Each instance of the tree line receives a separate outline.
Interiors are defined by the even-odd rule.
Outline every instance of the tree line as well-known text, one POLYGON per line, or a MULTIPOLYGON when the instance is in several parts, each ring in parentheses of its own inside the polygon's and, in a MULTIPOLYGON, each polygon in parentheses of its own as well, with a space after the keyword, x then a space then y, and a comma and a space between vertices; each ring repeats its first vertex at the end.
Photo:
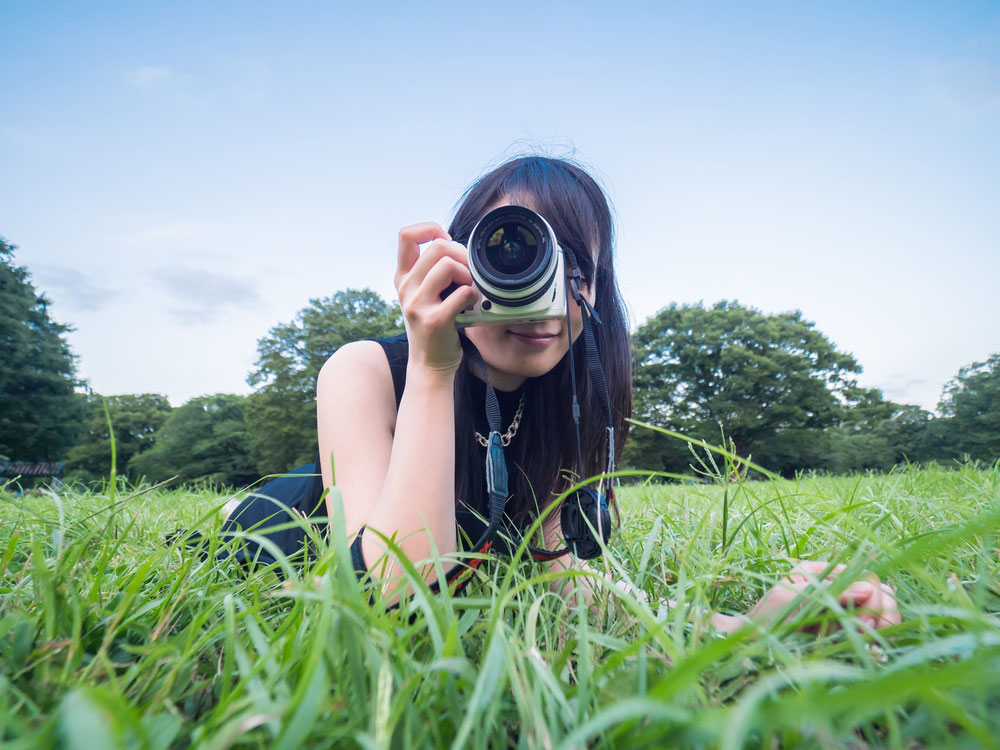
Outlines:
MULTIPOLYGON (((36 461, 65 460, 64 477, 92 481, 109 475, 113 446, 117 473, 133 480, 207 482, 236 486, 313 461, 316 453, 315 380, 321 366, 340 346, 362 338, 393 335, 403 330, 400 310, 370 289, 346 290, 310 302, 292 321, 277 325, 258 341, 256 361, 246 381, 255 389, 250 395, 216 394, 196 397, 175 408, 160 394, 99 395, 88 391, 76 377, 76 360, 64 338, 71 329, 50 319, 47 298, 33 287, 28 270, 13 263, 14 247, 0 239, 0 460, 36 461)), ((832 471, 886 470, 899 463, 977 459, 993 462, 1000 456, 1000 353, 961 369, 944 388, 937 416, 917 406, 891 402, 877 389, 863 388, 856 379, 862 368, 852 355, 839 349, 799 312, 768 314, 732 301, 711 305, 670 305, 646 320, 633 334, 635 419, 713 443, 729 441, 738 453, 785 475, 807 468, 832 471)), ((686 473, 693 461, 687 443, 634 426, 623 463, 628 467, 686 473)))

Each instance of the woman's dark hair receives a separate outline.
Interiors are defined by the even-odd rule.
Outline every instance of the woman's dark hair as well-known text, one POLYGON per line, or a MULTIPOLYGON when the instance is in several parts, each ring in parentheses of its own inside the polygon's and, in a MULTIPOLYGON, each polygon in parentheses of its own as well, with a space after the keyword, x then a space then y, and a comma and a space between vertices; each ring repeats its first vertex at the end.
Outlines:
MULTIPOLYGON (((523 202, 540 214, 550 223, 561 246, 573 250, 588 288, 596 286, 595 308, 603 323, 594 327, 595 339, 608 386, 616 439, 616 462, 620 457, 626 440, 632 408, 630 330, 614 270, 613 257, 614 230, 611 210, 602 189, 584 169, 568 160, 537 156, 514 158, 487 173, 466 191, 448 230, 453 239, 466 245, 477 221, 498 201, 523 202)), ((579 472, 575 439, 571 411, 571 383, 568 353, 550 372, 526 382, 524 414, 518 434, 506 451, 512 497, 507 505, 507 517, 522 528, 569 486, 561 477, 562 471, 579 472)), ((456 498, 477 508, 485 493, 482 449, 470 437, 475 429, 467 379, 476 377, 463 366, 456 377, 456 498)), ((585 478, 604 472, 606 464, 607 436, 603 413, 587 374, 584 338, 581 334, 573 345, 581 416, 581 437, 585 478)))

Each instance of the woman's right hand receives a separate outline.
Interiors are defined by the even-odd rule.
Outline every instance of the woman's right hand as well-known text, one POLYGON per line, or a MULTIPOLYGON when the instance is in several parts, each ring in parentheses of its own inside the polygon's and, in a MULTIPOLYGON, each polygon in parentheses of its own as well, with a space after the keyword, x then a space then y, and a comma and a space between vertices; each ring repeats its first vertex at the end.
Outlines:
MULTIPOLYGON (((761 598, 748 614, 750 619, 763 624, 773 624, 803 592, 811 590, 821 584, 828 586, 846 569, 844 565, 831 566, 828 562, 804 560, 798 562, 784 578, 761 598), (825 575, 821 582, 817 579, 820 575, 825 575)), ((844 609, 853 611, 861 623, 873 629, 881 628, 901 623, 901 619, 896 600, 895 590, 872 573, 867 573, 862 580, 853 581, 838 595, 838 604, 844 609)), ((806 626, 806 632, 818 632, 818 626, 806 626)), ((785 619, 791 620, 804 603, 785 619)))
MULTIPOLYGON (((732 634, 752 622, 765 627, 773 625, 795 600, 799 599, 803 593, 820 585, 831 585, 835 577, 847 570, 843 564, 832 567, 823 561, 799 561, 786 577, 767 592, 746 615, 712 614, 711 621, 716 630, 732 634), (825 575, 822 581, 818 581, 818 575, 825 575)), ((863 580, 853 582, 837 597, 840 607, 853 612, 863 626, 876 629, 898 624, 902 619, 897 605, 895 591, 889 584, 883 583, 872 573, 868 573, 863 580)), ((813 624, 802 627, 801 631, 815 634, 820 633, 825 626, 813 624)), ((801 607, 786 616, 786 622, 792 619, 801 607)), ((836 630, 840 624, 833 623, 829 626, 836 630)))
POLYGON ((409 365, 436 373, 453 374, 459 367, 463 355, 455 324, 458 313, 478 302, 481 296, 474 284, 468 265, 468 255, 465 246, 451 240, 450 235, 436 223, 428 222, 403 227, 399 233, 398 263, 394 281, 404 318, 409 344, 409 365), (459 287, 442 301, 440 294, 453 283, 459 287), (419 245, 429 243, 421 254, 419 245))

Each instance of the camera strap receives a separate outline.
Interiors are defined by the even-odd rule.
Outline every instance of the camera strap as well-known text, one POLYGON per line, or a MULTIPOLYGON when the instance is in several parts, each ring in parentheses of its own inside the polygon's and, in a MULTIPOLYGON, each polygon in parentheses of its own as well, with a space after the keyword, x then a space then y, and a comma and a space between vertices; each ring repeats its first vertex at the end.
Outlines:
MULTIPOLYGON (((612 413, 606 380, 598 354, 592 320, 601 325, 602 321, 593 307, 580 291, 580 285, 582 278, 575 256, 571 251, 567 250, 566 254, 571 267, 570 290, 571 295, 581 308, 582 314, 582 321, 588 372, 606 423, 607 437, 607 454, 606 474, 612 474, 615 470, 615 444, 612 413)), ((569 351, 572 377, 575 381, 571 332, 569 351)), ((578 405, 574 410, 574 417, 577 428, 577 443, 580 448, 578 421, 579 411, 578 405)), ((567 320, 569 320, 569 301, 567 297, 567 320)), ((576 404, 576 389, 574 385, 573 399, 576 404)), ((580 455, 580 467, 584 466, 580 455)))
MULTIPOLYGON (((580 291, 581 275, 574 254, 565 250, 571 271, 570 292, 567 296, 567 327, 569 342, 568 350, 572 396, 572 410, 577 448, 579 471, 584 470, 579 422, 580 410, 577 393, 570 311, 571 298, 580 306, 588 373, 606 423, 607 437, 607 454, 606 473, 611 474, 615 469, 615 444, 610 400, 605 377, 598 354, 592 323, 602 324, 599 316, 580 291)), ((556 551, 529 545, 527 549, 534 559, 542 561, 554 560, 572 552, 588 560, 600 554, 600 545, 592 538, 595 530, 606 542, 610 531, 610 516, 603 490, 603 477, 595 491, 588 485, 564 501, 562 521, 564 537, 569 545, 556 551)), ((475 369, 481 374, 486 384, 486 414, 490 432, 487 441, 485 472, 490 515, 487 527, 472 549, 484 553, 490 548, 500 528, 508 494, 508 473, 503 447, 500 440, 501 419, 498 399, 488 376, 488 370, 478 350, 466 337, 466 353, 475 369)))

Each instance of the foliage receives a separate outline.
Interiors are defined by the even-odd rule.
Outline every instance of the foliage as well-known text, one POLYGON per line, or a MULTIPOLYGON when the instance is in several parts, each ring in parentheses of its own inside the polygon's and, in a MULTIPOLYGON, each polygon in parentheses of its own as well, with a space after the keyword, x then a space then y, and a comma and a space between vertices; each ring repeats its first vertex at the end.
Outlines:
POLYGON ((367 289, 338 291, 331 297, 310 300, 309 305, 300 311, 292 322, 276 325, 258 344, 258 358, 247 380, 250 385, 259 388, 247 404, 247 421, 253 436, 253 450, 259 471, 263 474, 276 473, 313 460, 316 452, 315 381, 322 365, 343 344, 366 338, 391 336, 403 331, 398 305, 386 303, 375 291, 367 289))
POLYGON ((938 427, 938 435, 950 455, 967 455, 971 458, 992 461, 1000 458, 1000 351, 982 362, 977 362, 965 367, 946 385, 939 409, 945 418, 938 427))
POLYGON ((13 265, 14 247, 0 238, 0 455, 24 461, 61 460, 75 440, 82 411, 81 401, 74 392, 76 362, 64 337, 72 328, 52 321, 48 311, 49 299, 36 291, 26 268, 13 265))
MULTIPOLYGON (((9 748, 90 747, 174 748, 291 747, 675 747, 679 748, 990 747, 1000 732, 1000 564, 996 555, 1000 473, 967 465, 954 471, 910 468, 882 475, 737 482, 621 488, 623 523, 604 562, 611 572, 651 598, 613 589, 592 613, 575 594, 566 601, 549 591, 553 576, 539 566, 495 558, 482 565, 467 596, 421 592, 397 611, 373 604, 352 570, 341 520, 312 568, 293 573, 287 589, 268 569, 246 576, 212 554, 222 545, 217 510, 227 498, 201 492, 108 486, 108 494, 0 496, 0 742, 9 748), (866 631, 850 611, 834 611, 820 636, 796 632, 803 624, 821 622, 830 597, 821 585, 789 624, 725 639, 712 636, 698 608, 743 610, 786 571, 792 558, 827 559, 847 564, 849 577, 869 568, 897 587, 903 623, 888 630, 866 631), (161 541, 179 525, 207 533, 206 558, 161 541), (666 610, 659 602, 668 596, 681 604, 666 610)), ((578 584, 589 574, 564 572, 560 577, 578 584)))
MULTIPOLYGON (((717 441, 721 430, 733 441, 740 456, 756 453, 761 439, 779 434, 799 435, 803 430, 820 430, 839 423, 844 413, 844 404, 856 400, 861 393, 853 378, 862 369, 851 355, 841 352, 800 313, 766 314, 735 302, 722 301, 707 309, 702 304, 665 307, 640 326, 633 337, 635 411, 638 419, 701 439, 717 441)), ((676 448, 668 452, 657 451, 659 442, 640 437, 625 459, 633 465, 653 466, 682 471, 688 461, 678 466, 676 448)))
POLYGON ((903 405, 884 402, 890 408, 885 416, 869 424, 850 423, 829 429, 826 433, 826 453, 820 460, 809 465, 840 473, 871 469, 885 471, 900 463, 926 461, 941 456, 933 444, 930 428, 932 416, 929 412, 915 405, 903 405))
POLYGON ((131 459, 154 446, 159 429, 171 414, 172 408, 166 396, 158 394, 132 394, 105 396, 95 394, 89 398, 88 411, 79 440, 69 453, 64 471, 68 478, 78 478, 84 480, 94 480, 109 473, 112 459, 111 443, 108 425, 108 416, 113 424, 118 473, 123 474, 131 459))
POLYGON ((177 477, 180 482, 200 480, 231 486, 244 486, 256 480, 258 475, 250 454, 250 442, 244 414, 246 397, 228 394, 217 394, 193 398, 173 411, 157 432, 155 442, 151 448, 134 456, 126 467, 132 476, 144 476, 151 481, 157 482, 177 477))

